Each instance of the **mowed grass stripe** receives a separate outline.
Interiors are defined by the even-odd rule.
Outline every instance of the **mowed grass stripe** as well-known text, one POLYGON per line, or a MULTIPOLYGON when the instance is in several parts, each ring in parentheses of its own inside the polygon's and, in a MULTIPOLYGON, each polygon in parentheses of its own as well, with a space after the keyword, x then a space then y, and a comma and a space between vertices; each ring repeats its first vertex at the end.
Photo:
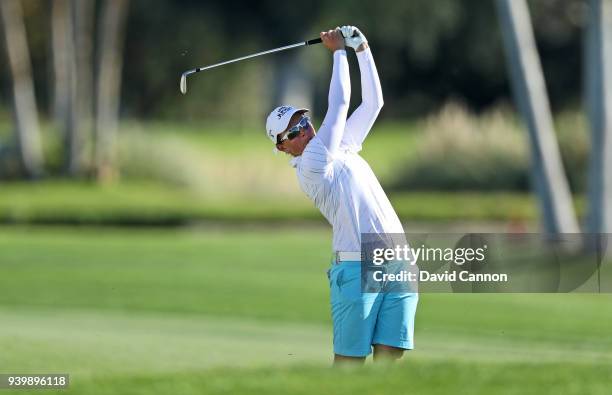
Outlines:
MULTIPOLYGON (((135 375, 140 374, 197 371, 223 366, 232 367, 283 366, 294 363, 315 363, 323 366, 329 364, 331 355, 331 328, 324 325, 300 324, 272 321, 268 322, 210 317, 149 314, 128 314, 80 311, 48 311, 0 309, 0 320, 3 324, 0 330, 0 365, 22 372, 49 371, 67 371, 80 376, 94 376, 103 374, 135 375)), ((552 363, 563 360, 578 364, 603 364, 612 367, 612 350, 593 347, 565 347, 563 343, 540 342, 533 340, 522 341, 515 338, 490 338, 462 333, 442 332, 433 333, 421 332, 417 340, 417 348, 406 357, 412 361, 441 361, 474 362, 494 364, 507 363, 552 363)))
POLYGON ((179 393, 184 395, 197 394, 248 394, 252 395, 287 394, 305 395, 318 394, 353 395, 365 394, 386 395, 405 395, 412 394, 445 395, 451 394, 494 395, 608 395, 611 382, 608 366, 579 365, 569 362, 561 362, 549 364, 511 363, 496 364, 419 361, 408 361, 396 365, 386 366, 368 366, 364 368, 340 370, 317 366, 299 365, 283 369, 271 368, 249 369, 224 369, 195 373, 163 375, 147 375, 119 378, 111 376, 76 383, 70 393, 75 394, 162 394, 179 393))
POLYGON ((157 372, 163 373, 189 371, 198 371, 218 366, 248 367, 266 365, 285 365, 296 362, 315 362, 324 363, 330 360, 331 334, 328 328, 322 326, 277 322, 266 323, 244 320, 158 314, 125 314, 109 312, 13 310, 0 309, 0 367, 10 367, 11 371, 65 371, 85 376, 109 373, 127 375, 157 372))
POLYGON ((94 308, 177 312, 314 321, 328 321, 327 306, 327 281, 325 273, 330 261, 330 235, 328 231, 302 229, 298 230, 207 231, 203 232, 179 231, 133 231, 86 229, 75 230, 49 229, 0 229, 0 270, 6 275, 0 276, 0 305, 94 308))

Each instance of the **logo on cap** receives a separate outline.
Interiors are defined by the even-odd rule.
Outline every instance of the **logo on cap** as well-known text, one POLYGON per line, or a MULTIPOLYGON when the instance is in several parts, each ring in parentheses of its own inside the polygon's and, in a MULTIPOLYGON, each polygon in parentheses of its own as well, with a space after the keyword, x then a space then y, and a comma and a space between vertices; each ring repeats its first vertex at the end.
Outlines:
POLYGON ((279 119, 280 120, 283 115, 288 112, 291 108, 292 107, 287 106, 283 106, 279 108, 277 112, 277 119, 279 119))

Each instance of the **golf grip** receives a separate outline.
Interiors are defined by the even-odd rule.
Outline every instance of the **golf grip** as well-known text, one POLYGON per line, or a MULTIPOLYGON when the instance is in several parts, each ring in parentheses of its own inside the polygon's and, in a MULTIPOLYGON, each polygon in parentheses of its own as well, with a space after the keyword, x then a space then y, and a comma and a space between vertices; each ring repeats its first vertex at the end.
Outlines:
POLYGON ((316 38, 314 39, 308 40, 306 41, 306 45, 310 45, 317 44, 322 42, 322 39, 320 38, 316 38))
MULTIPOLYGON (((306 45, 310 45, 317 44, 322 42, 322 39, 320 38, 317 38, 309 40, 305 41, 306 45)), ((354 32, 353 37, 357 37, 358 35, 358 33, 356 32, 354 32)))

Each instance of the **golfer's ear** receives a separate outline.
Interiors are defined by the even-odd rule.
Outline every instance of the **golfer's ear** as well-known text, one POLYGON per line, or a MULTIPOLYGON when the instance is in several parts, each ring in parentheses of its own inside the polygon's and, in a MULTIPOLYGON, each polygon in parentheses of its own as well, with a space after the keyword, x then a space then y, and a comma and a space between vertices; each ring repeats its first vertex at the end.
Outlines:
POLYGON ((282 152, 286 152, 285 153, 287 152, 283 145, 284 144, 276 144, 277 151, 278 150, 282 152))

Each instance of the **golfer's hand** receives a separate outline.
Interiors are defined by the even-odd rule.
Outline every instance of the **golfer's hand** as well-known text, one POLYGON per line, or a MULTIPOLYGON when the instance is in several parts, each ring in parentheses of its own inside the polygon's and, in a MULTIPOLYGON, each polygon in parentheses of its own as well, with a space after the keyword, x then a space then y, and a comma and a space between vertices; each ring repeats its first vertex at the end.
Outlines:
POLYGON ((322 42, 329 50, 333 52, 340 49, 345 49, 345 44, 344 39, 338 27, 336 30, 330 30, 326 32, 321 32, 320 35, 322 42))
POLYGON ((348 25, 349 26, 342 26, 340 29, 345 41, 345 45, 352 48, 358 52, 362 51, 368 47, 367 40, 361 31, 357 27, 348 25))

